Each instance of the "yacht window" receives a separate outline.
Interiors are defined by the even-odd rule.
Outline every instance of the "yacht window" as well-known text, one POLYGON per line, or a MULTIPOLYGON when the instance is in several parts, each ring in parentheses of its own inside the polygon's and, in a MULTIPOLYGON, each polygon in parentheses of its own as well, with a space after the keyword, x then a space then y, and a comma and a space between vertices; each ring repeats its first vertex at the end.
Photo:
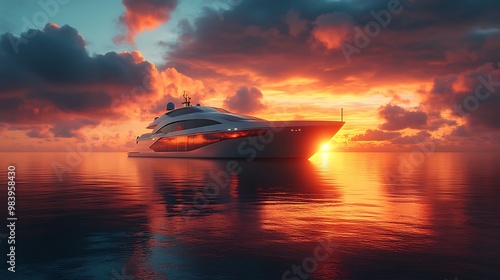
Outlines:
POLYGON ((215 107, 211 107, 211 108, 223 113, 230 113, 230 112, 224 109, 215 107))
POLYGON ((193 120, 188 120, 180 121, 168 124, 160 129, 158 132, 165 133, 195 128, 208 126, 213 125, 219 124, 221 123, 213 120, 205 119, 195 119, 193 120))
POLYGON ((231 115, 220 115, 219 117, 225 120, 234 122, 247 121, 250 119, 241 116, 231 115))
POLYGON ((203 112, 204 111, 200 109, 195 107, 189 106, 191 107, 185 107, 174 110, 166 113, 165 115, 167 115, 171 117, 175 117, 183 115, 188 114, 199 112, 203 112))

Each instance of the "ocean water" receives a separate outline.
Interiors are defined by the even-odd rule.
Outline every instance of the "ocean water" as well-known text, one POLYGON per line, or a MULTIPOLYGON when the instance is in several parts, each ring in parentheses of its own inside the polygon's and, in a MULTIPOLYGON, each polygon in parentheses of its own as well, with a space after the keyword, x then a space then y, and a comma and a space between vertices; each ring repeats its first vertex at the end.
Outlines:
POLYGON ((307 161, 244 161, 185 159, 128 158, 125 153, 2 153, 0 157, 2 217, 0 244, 2 267, 0 279, 330 279, 500 279, 500 153, 433 153, 428 155, 404 153, 354 153, 320 152, 307 161), (7 271, 9 250, 7 224, 7 172, 10 165, 15 166, 15 243, 15 273, 7 271))

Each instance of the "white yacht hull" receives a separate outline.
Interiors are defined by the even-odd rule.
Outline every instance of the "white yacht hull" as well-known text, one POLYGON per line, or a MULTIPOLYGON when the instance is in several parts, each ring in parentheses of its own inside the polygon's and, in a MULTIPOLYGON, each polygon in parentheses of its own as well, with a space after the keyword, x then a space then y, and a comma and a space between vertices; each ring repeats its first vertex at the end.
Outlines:
MULTIPOLYGON (((175 133, 163 135, 154 135, 150 138, 138 140, 136 149, 128 153, 128 157, 161 157, 184 158, 238 158, 242 159, 267 158, 309 158, 324 144, 330 140, 345 123, 340 121, 289 121, 271 122, 264 121, 258 122, 239 123, 238 127, 223 125, 218 126, 217 129, 207 133, 221 138, 215 142, 189 150, 190 143, 183 143, 192 140, 183 140, 188 138, 182 138, 197 135, 193 133, 175 133), (163 142, 167 142, 167 138, 177 138, 182 140, 177 140, 177 146, 167 148, 163 142), (248 130, 252 132, 249 136, 244 136, 248 130)), ((208 132, 198 132, 197 134, 203 134, 208 132)))

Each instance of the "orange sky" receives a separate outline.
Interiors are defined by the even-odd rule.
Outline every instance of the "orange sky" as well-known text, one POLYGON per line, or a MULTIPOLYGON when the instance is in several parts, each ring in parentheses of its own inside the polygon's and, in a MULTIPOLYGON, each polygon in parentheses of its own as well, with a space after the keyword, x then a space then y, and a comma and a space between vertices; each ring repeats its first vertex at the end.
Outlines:
POLYGON ((340 108, 344 108, 346 124, 330 142, 330 149, 340 151, 385 151, 414 150, 419 142, 434 141, 441 151, 500 151, 500 72, 498 68, 500 37, 499 4, 489 0, 470 11, 459 4, 454 7, 439 6, 428 0, 413 4, 403 0, 390 9, 386 1, 377 1, 365 6, 356 6, 347 1, 318 1, 316 6, 298 1, 269 4, 259 0, 226 7, 222 16, 221 11, 210 7, 201 10, 193 17, 180 18, 188 9, 174 1, 160 1, 122 1, 126 11, 117 20, 126 30, 115 34, 114 41, 117 45, 129 44, 129 50, 102 54, 89 53, 87 35, 64 23, 48 24, 27 40, 29 33, 15 34, 6 33, 0 39, 0 151, 64 151, 86 147, 86 151, 127 151, 133 147, 135 136, 146 132, 145 126, 156 116, 162 113, 168 100, 180 106, 183 90, 190 94, 193 103, 224 108, 237 113, 247 114, 271 120, 301 119, 312 120, 340 120, 340 108), (134 44, 136 37, 160 28, 167 28, 176 34, 175 39, 149 37, 163 62, 152 64, 134 44), (389 14, 390 20, 382 22, 389 14))

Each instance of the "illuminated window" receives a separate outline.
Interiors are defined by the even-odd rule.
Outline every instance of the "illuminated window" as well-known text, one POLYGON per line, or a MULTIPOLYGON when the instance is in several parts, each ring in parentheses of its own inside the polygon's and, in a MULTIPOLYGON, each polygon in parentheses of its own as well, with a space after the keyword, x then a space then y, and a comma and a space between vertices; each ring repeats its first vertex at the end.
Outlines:
POLYGON ((206 146, 210 144, 215 143, 226 140, 248 137, 252 137, 264 135, 267 133, 267 129, 255 129, 251 130, 247 130, 235 132, 218 132, 202 133, 194 135, 186 136, 163 137, 154 143, 150 148, 156 152, 175 152, 190 151, 206 146))

